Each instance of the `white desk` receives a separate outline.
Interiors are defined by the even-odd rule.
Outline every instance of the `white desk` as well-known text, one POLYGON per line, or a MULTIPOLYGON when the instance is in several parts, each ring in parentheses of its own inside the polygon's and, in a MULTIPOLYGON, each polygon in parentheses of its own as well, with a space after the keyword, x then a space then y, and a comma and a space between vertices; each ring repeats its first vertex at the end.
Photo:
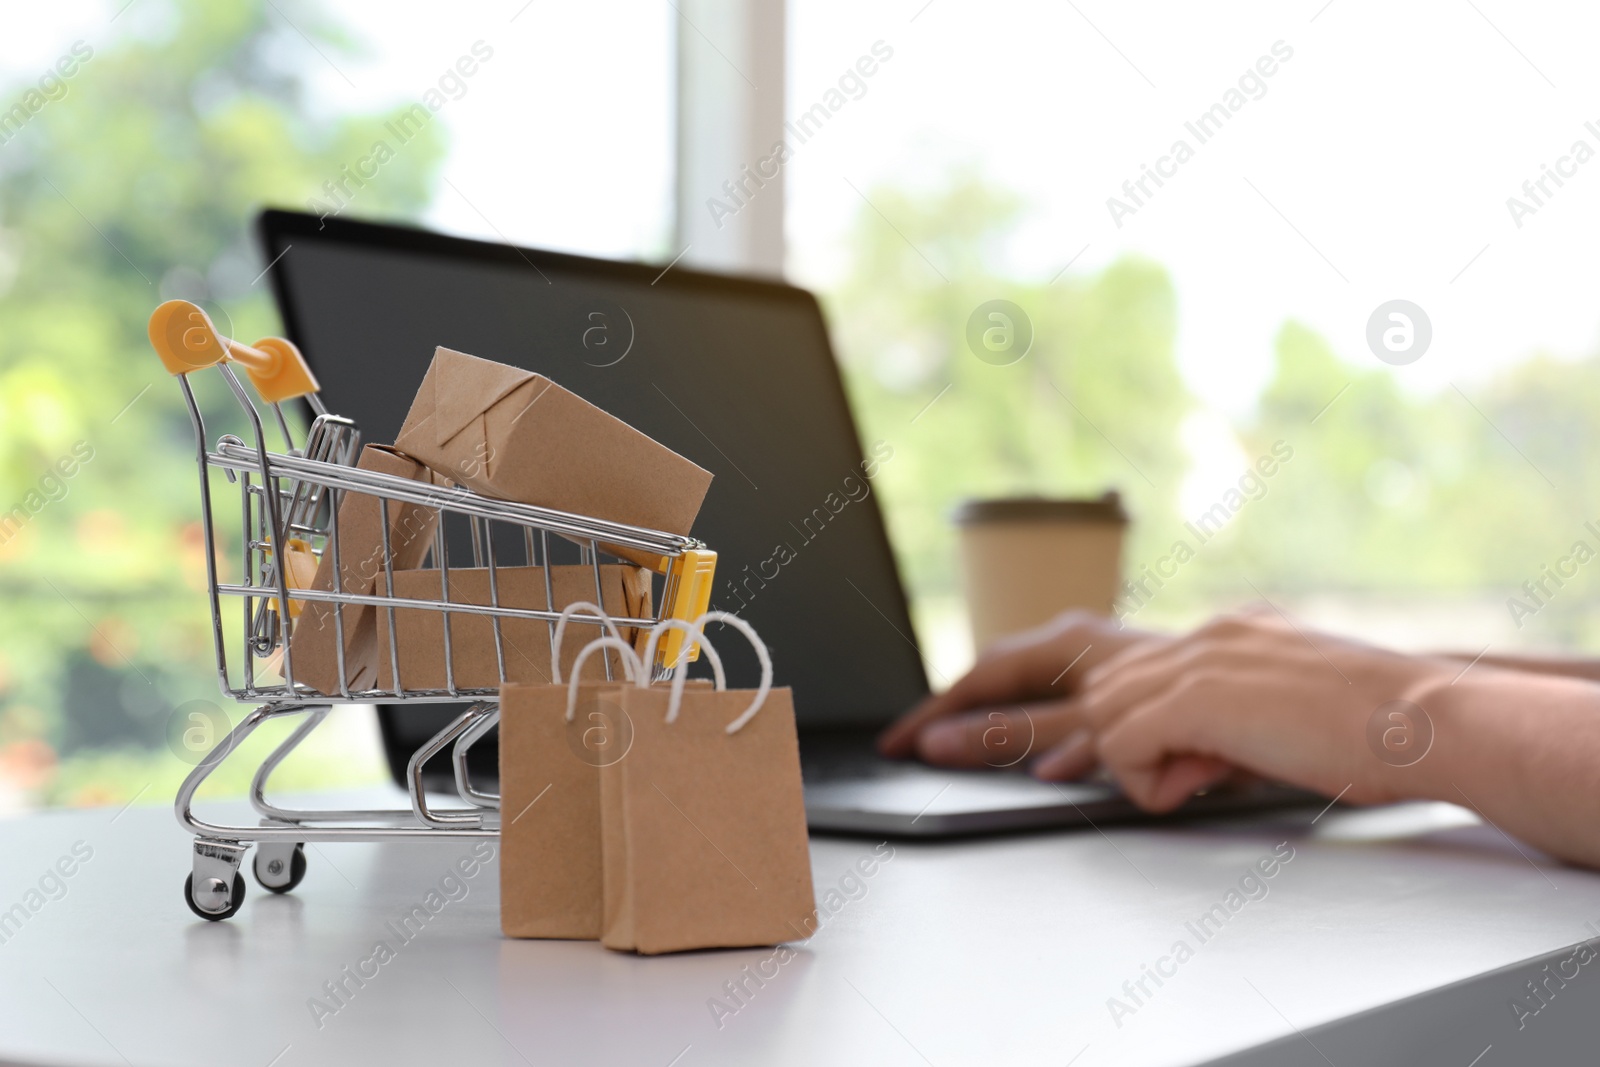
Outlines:
MULTIPOLYGON (((944 844, 897 844, 894 858, 719 1029, 706 1002, 769 951, 723 951, 647 959, 611 953, 592 943, 504 941, 497 930, 498 864, 490 865, 318 1029, 307 1001, 383 939, 399 944, 387 923, 424 898, 471 843, 319 846, 309 850, 310 873, 296 894, 275 898, 251 881, 241 914, 219 925, 195 921, 179 896, 191 849, 166 807, 57 813, 0 823, 0 909, 9 908, 80 840, 94 855, 0 947, 0 1063, 95 1065, 524 1064, 988 1064, 1165 1065, 1198 1063, 1556 950, 1594 935, 1585 923, 1600 923, 1600 876, 1523 857, 1495 832, 1442 805, 1376 811, 1330 811, 1308 832, 1309 812, 1283 822, 1077 832, 944 844), (1186 927, 1284 839, 1296 856, 1205 945, 1186 927), (1196 951, 1118 1028, 1106 1003, 1181 938, 1196 951)), ((819 895, 873 848, 869 841, 818 837, 811 847, 819 895)), ((1533 1061, 1494 1053, 1479 1065, 1533 1061)))

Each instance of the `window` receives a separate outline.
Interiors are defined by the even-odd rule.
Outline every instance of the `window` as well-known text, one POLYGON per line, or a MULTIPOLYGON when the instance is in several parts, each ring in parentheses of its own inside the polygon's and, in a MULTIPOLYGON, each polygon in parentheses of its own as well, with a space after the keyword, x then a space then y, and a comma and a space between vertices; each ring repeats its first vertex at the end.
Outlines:
POLYGON ((1080 494, 1121 487, 1136 516, 1121 607, 1133 625, 1178 625, 1264 597, 1323 626, 1409 647, 1594 646, 1589 569, 1600 539, 1587 525, 1597 466, 1596 263, 1582 240, 1600 207, 1597 127, 1553 89, 1588 77, 1572 23, 1514 9, 1372 13, 1338 4, 1301 7, 1000 3, 981 8, 935 0, 892 7, 798 2, 792 12, 791 114, 828 91, 878 41, 894 53, 790 163, 790 260, 795 278, 828 294, 843 358, 870 437, 903 443, 881 486, 916 596, 923 635, 948 676, 969 656, 949 511, 962 497, 1011 493, 1080 494), (1033 321, 1033 349, 1013 366, 982 363, 964 339, 969 315, 992 298, 1015 301, 1033 321), (1227 513, 1221 529, 1203 543, 1185 524, 1227 513), (1251 471, 1276 449, 1292 454, 1267 478, 1251 471), (1179 541, 1195 551, 1180 568, 1171 559, 1179 541))

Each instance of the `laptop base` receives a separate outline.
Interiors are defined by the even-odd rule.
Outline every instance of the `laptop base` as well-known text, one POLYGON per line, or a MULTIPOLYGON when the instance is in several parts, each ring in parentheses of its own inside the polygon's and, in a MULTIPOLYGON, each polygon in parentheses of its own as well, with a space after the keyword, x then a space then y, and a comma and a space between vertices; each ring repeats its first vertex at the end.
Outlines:
POLYGON ((1050 828, 1095 827, 1114 823, 1171 821, 1288 807, 1325 806, 1326 798, 1304 790, 1268 782, 1253 782, 1219 787, 1194 797, 1173 814, 1157 816, 1138 808, 1107 781, 1044 783, 1030 777, 1019 768, 958 770, 938 768, 910 761, 893 761, 877 756, 872 747, 873 734, 862 730, 802 734, 801 745, 807 819, 811 831, 910 838, 942 838, 1050 828))

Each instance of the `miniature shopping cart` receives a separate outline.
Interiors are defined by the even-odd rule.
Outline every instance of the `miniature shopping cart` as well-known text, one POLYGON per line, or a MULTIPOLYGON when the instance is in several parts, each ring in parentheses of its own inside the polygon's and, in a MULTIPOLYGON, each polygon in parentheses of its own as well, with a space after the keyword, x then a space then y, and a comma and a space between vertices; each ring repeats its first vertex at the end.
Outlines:
MULTIPOLYGON (((158 306, 148 325, 152 344, 181 387, 195 433, 212 631, 222 692, 238 701, 259 704, 201 759, 179 789, 174 806, 180 824, 195 835, 193 869, 184 887, 187 904, 209 921, 233 917, 245 896, 240 866, 252 843, 257 846, 253 867, 257 880, 271 892, 288 892, 304 878, 306 843, 498 836, 498 794, 474 785, 468 771, 467 752, 498 723, 498 689, 457 686, 451 670, 451 618, 469 614, 490 619, 500 682, 508 678, 502 627, 515 619, 548 624, 554 664, 561 609, 551 597, 551 536, 577 544, 580 563, 593 569, 599 604, 602 555, 650 567, 658 590, 638 617, 611 619, 618 627, 649 627, 667 618, 695 619, 708 605, 716 555, 695 539, 477 495, 463 488, 418 482, 353 466, 361 442, 353 422, 327 413, 316 394, 318 386, 299 352, 286 340, 269 338, 249 347, 221 336, 199 306, 175 299, 158 306), (277 767, 340 705, 469 701, 470 706, 411 755, 406 776, 410 807, 390 810, 305 810, 284 807, 267 800, 266 783, 277 767), (302 608, 322 600, 338 627, 347 607, 373 607, 388 632, 391 662, 386 687, 353 689, 345 675, 341 632, 339 691, 327 696, 295 678, 290 638, 302 608), (203 820, 191 810, 196 790, 258 726, 287 715, 301 721, 255 770, 249 795, 260 825, 229 826, 203 820), (343 591, 335 564, 332 590, 311 588, 307 578, 325 552, 338 564, 340 505, 353 493, 375 498, 384 528, 380 574, 367 593, 343 591), (427 508, 440 513, 423 566, 440 571, 440 600, 409 599, 394 595, 396 566, 388 531, 389 509, 427 508), (427 689, 408 687, 395 636, 396 611, 442 613, 446 685, 427 689), (247 417, 249 440, 226 433, 208 450, 206 425, 187 375, 207 367, 216 369, 247 417), (542 567, 546 594, 544 610, 501 605, 497 590, 496 567, 542 567), (469 540, 473 567, 487 569, 488 604, 452 599, 450 542, 469 540), (423 788, 423 766, 449 748, 461 806, 433 807, 423 788), (222 478, 238 488, 241 545, 227 558, 218 543, 221 501, 212 495, 222 478), (242 365, 287 445, 285 452, 270 452, 261 413, 235 372, 242 365), (283 405, 303 398, 316 415, 299 449, 283 405), (228 646, 237 640, 240 655, 230 660, 228 646), (228 581, 218 570, 237 567, 228 581)), ((663 643, 653 668, 657 672, 698 651, 690 634, 663 643)), ((575 624, 602 626, 601 615, 573 616, 575 624)))

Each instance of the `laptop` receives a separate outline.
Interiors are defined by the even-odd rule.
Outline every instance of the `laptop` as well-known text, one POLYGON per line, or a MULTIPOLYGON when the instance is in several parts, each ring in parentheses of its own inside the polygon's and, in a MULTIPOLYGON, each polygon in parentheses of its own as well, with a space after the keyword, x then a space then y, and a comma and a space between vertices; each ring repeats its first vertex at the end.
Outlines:
MULTIPOLYGON (((871 743, 880 729, 928 693, 927 677, 872 478, 903 443, 861 439, 849 407, 820 307, 812 293, 781 283, 662 266, 612 261, 451 237, 412 228, 267 210, 257 224, 285 332, 308 356, 330 410, 355 420, 367 442, 392 442, 437 345, 540 372, 715 474, 693 533, 720 554, 713 606, 747 618, 770 646, 778 684, 793 687, 809 821, 813 831, 929 837, 1117 821, 1141 816, 1110 784, 1040 784, 1015 767, 1007 771, 953 771, 876 757, 871 743)), ((379 706, 385 753, 398 783, 412 753, 460 711, 449 705, 379 706)), ((1214 790, 1186 807, 1189 815, 1305 800, 1306 794, 1270 785, 1214 790)), ((730 640, 720 644, 731 686, 754 687, 759 675, 754 655, 730 640)), ((490 737, 471 750, 474 779, 493 779, 498 760, 490 737)), ((426 780, 451 789, 449 760, 440 758, 426 780)))

